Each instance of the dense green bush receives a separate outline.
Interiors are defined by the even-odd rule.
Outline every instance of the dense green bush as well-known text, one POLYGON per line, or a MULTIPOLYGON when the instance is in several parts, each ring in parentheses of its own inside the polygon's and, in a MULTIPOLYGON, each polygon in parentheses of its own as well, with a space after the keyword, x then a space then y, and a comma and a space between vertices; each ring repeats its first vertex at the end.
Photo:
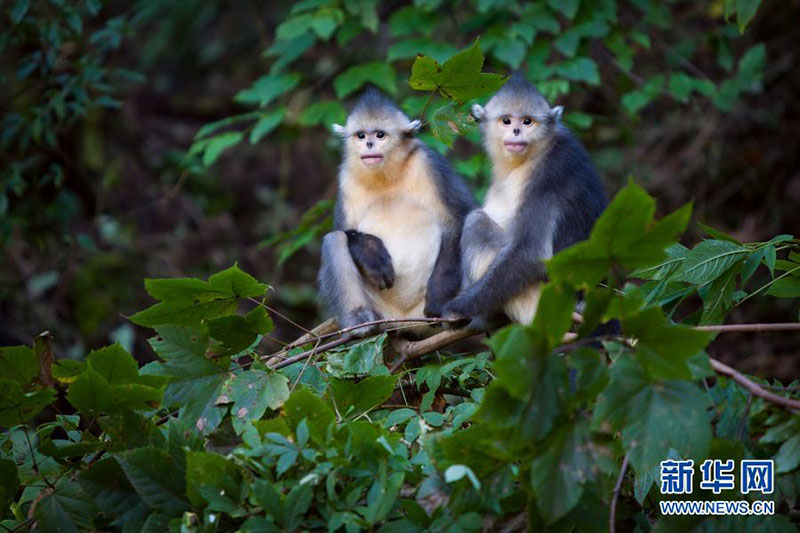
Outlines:
MULTIPOLYGON (((538 315, 530 326, 512 325, 497 332, 486 341, 492 353, 456 354, 441 351, 393 374, 384 363, 387 334, 319 353, 312 343, 288 352, 294 363, 274 361, 259 346, 274 327, 267 310, 267 287, 235 266, 207 278, 149 279, 144 285, 157 303, 131 317, 132 322, 155 329, 150 345, 160 360, 141 367, 119 344, 91 352, 84 362, 54 359, 43 336, 31 347, 0 348, 2 374, 0 402, 3 501, 12 505, 3 526, 11 529, 36 524, 42 530, 115 529, 157 531, 288 531, 302 529, 408 531, 462 531, 501 528, 607 530, 612 507, 618 523, 644 530, 702 527, 706 530, 796 530, 785 514, 796 509, 800 458, 796 412, 755 395, 725 377, 704 350, 713 335, 690 325, 720 321, 730 308, 754 296, 797 297, 800 284, 800 241, 785 235, 764 243, 742 244, 720 234, 690 250, 675 243, 689 220, 690 205, 654 221, 654 200, 634 184, 626 186, 602 215, 588 241, 563 251, 547 263, 551 281, 544 287, 538 315), (774 458, 777 475, 775 492, 765 497, 775 502, 779 514, 765 517, 665 518, 657 510, 659 461, 679 457, 693 459, 698 466, 703 459, 774 458), (561 337, 572 328, 576 290, 585 290, 586 308, 575 339, 564 345, 561 337), (601 345, 589 335, 601 320, 620 319, 621 335, 604 337, 601 345), (773 280, 755 288, 747 281, 762 264, 773 280), (699 309, 683 309, 683 324, 674 320, 678 308, 691 307, 689 295, 701 295, 699 309), (632 278, 651 280, 637 287, 632 278)), ((797 409, 797 384, 763 384, 797 409)), ((704 499, 731 498, 695 490, 704 499)))

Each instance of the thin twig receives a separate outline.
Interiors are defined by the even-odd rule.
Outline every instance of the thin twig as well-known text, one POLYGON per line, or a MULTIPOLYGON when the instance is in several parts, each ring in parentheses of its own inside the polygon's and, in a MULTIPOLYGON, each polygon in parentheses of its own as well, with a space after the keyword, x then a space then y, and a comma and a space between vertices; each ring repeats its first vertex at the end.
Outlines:
POLYGON ((620 472, 613 490, 611 504, 610 502, 609 525, 609 533, 615 533, 616 506, 623 481, 628 467, 629 457, 627 453, 626 453, 623 460, 620 472))
POLYGON ((257 304, 265 309, 270 312, 271 312, 307 334, 312 332, 303 326, 299 324, 287 316, 281 313, 275 309, 267 305, 262 301, 252 297, 247 297, 248 300, 257 304))
POLYGON ((719 374, 729 377, 738 383, 754 395, 771 402, 787 408, 800 411, 800 401, 790 398, 783 397, 768 391, 749 379, 733 368, 713 358, 709 357, 710 364, 713 370, 719 374))
POLYGON ((729 333, 732 332, 756 332, 781 331, 800 331, 800 322, 796 323, 765 323, 743 324, 696 326, 694 329, 702 331, 721 332, 729 333))

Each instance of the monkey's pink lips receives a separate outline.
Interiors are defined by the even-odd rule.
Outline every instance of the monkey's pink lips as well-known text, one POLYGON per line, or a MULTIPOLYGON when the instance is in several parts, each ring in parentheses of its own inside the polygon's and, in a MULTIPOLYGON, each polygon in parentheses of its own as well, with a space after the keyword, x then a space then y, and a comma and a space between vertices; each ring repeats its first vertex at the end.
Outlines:
POLYGON ((368 155, 362 155, 361 158, 362 162, 367 165, 372 165, 380 163, 383 159, 383 156, 379 154, 372 154, 368 155))
POLYGON ((528 144, 527 142, 520 141, 516 142, 503 142, 506 149, 512 152, 522 152, 527 148, 528 144))

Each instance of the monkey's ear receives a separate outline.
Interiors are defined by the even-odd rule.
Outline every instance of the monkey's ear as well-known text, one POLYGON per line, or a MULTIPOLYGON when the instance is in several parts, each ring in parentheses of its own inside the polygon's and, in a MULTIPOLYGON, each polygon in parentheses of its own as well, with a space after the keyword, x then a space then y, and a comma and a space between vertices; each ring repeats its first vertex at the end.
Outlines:
POLYGON ((346 137, 346 129, 344 126, 337 124, 333 123, 331 128, 334 134, 341 137, 346 137))
POLYGON ((487 113, 484 107, 479 104, 474 104, 471 109, 472 114, 476 121, 479 122, 485 118, 487 113))
POLYGON ((419 130, 421 126, 421 120, 414 120, 409 122, 408 122, 402 131, 408 135, 412 135, 416 134, 419 130))
POLYGON ((556 106, 551 109, 549 113, 551 118, 554 120, 556 120, 560 119, 563 113, 563 106, 556 106))

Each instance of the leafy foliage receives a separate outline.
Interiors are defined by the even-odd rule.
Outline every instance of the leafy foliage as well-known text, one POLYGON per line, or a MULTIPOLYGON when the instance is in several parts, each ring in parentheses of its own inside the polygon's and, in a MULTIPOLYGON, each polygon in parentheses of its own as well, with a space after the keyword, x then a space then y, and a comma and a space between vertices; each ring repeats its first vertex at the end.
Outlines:
MULTIPOLYGON (((533 324, 507 326, 487 340, 492 354, 462 355, 441 352, 404 373, 391 375, 383 362, 386 334, 323 354, 325 365, 312 358, 276 370, 265 365, 259 339, 273 328, 262 299, 267 286, 235 266, 203 280, 188 278, 145 280, 146 289, 159 302, 130 318, 156 330, 151 345, 159 360, 141 367, 119 344, 94 351, 84 360, 43 379, 35 350, 21 346, 0 350, 2 423, 0 474, 3 479, 4 527, 36 524, 40 529, 281 530, 474 530, 520 518, 531 527, 605 530, 608 506, 624 455, 633 469, 623 479, 617 520, 631 525, 648 513, 658 526, 669 527, 669 520, 652 514, 658 500, 658 464, 666 458, 748 457, 775 458, 778 477, 773 498, 782 513, 796 505, 795 484, 800 463, 796 416, 756 397, 742 412, 743 389, 722 377, 710 382, 706 347, 712 336, 687 326, 727 312, 730 307, 786 279, 800 279, 799 240, 783 235, 765 243, 741 244, 719 238, 703 241, 690 251, 674 242, 688 221, 690 205, 657 221, 653 219, 654 200, 632 182, 611 203, 587 241, 557 254, 547 265, 552 281, 545 286, 533 324), (579 287, 588 289, 584 324, 571 344, 564 344, 579 287), (669 318, 690 293, 699 295, 703 308, 680 324, 669 318), (591 334, 598 321, 619 319, 622 331, 600 345, 591 334), (760 264, 775 277, 767 285, 748 290, 747 282, 760 264), (63 390, 72 414, 50 409, 63 390), (681 301, 652 295, 677 286, 681 301), (631 275, 650 280, 638 287, 627 281, 631 275), (243 314, 236 312, 244 302, 252 308, 243 314)), ((729 522, 699 516, 691 523, 709 530, 725 530, 729 522)), ((792 530, 783 516, 763 517, 772 530, 792 530)))

